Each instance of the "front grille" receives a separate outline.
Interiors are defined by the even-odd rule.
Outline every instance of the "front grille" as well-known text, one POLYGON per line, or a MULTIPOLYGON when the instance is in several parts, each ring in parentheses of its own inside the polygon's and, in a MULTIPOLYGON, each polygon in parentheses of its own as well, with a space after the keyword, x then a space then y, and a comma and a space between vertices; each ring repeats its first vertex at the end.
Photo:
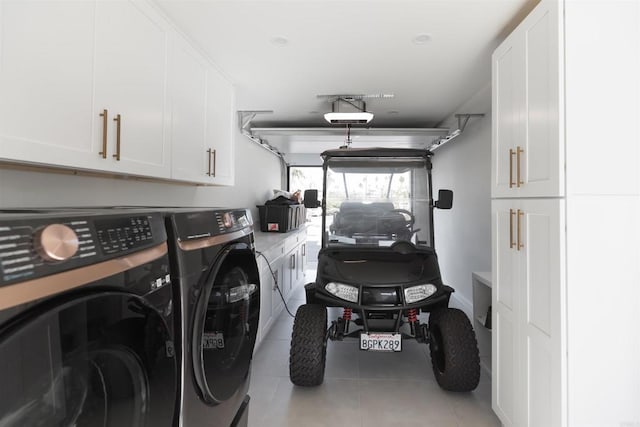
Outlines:
POLYGON ((401 304, 400 295, 396 287, 364 287, 362 291, 362 305, 396 305, 401 304))

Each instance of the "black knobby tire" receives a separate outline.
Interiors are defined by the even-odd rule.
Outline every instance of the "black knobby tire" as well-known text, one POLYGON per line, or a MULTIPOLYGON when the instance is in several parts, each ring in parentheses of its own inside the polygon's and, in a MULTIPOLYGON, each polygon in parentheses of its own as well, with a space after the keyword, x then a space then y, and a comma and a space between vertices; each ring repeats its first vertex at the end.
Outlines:
POLYGON ((300 386, 317 386, 323 383, 326 357, 326 346, 327 312, 324 306, 313 304, 304 304, 298 308, 294 321, 291 342, 289 364, 290 379, 293 384, 300 386))
POLYGON ((480 365, 479 352, 475 335, 471 324, 465 313, 460 310, 451 308, 435 310, 430 314, 429 323, 430 352, 434 374, 439 385, 444 389, 450 391, 465 392, 474 390, 478 386, 480 375, 480 365))

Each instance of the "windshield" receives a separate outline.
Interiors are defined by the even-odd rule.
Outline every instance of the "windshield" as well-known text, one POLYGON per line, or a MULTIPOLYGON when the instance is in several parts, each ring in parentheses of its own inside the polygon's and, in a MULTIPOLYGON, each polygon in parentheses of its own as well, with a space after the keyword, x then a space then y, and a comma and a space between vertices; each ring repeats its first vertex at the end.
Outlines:
POLYGON ((328 161, 326 175, 325 199, 326 203, 325 246, 388 246, 398 241, 408 241, 417 246, 429 246, 431 241, 430 236, 430 202, 426 158, 351 158, 333 158, 328 161))

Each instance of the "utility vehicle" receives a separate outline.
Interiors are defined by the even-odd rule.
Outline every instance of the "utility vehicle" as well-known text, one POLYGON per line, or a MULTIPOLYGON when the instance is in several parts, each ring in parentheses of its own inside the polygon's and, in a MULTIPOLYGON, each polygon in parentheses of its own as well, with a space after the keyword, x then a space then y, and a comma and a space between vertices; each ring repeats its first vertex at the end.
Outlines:
POLYGON ((329 340, 357 339, 361 350, 396 352, 402 351, 403 340, 414 339, 429 346, 433 371, 440 387, 452 391, 470 391, 476 388, 480 374, 479 355, 475 335, 469 320, 462 310, 449 308, 450 295, 454 290, 443 283, 434 246, 434 208, 451 209, 453 194, 450 190, 439 190, 439 201, 433 201, 431 178, 431 151, 416 149, 342 149, 323 152, 324 185, 322 199, 318 201, 317 190, 306 190, 304 202, 308 208, 322 207, 322 246, 318 256, 317 276, 315 282, 305 285, 306 303, 297 309, 293 326, 289 364, 291 382, 301 386, 317 386, 323 382, 326 357, 326 347, 329 340), (327 324, 327 307, 340 307, 343 314, 327 324))

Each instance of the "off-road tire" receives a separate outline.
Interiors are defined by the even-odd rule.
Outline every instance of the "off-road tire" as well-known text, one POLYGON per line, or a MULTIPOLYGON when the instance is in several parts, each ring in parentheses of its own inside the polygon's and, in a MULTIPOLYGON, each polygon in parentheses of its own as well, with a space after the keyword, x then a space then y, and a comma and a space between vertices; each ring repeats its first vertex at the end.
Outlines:
POLYGON ((474 390, 478 386, 480 375, 480 365, 479 352, 475 335, 471 324, 465 313, 460 310, 452 308, 443 308, 430 313, 429 324, 430 349, 433 371, 436 379, 441 388, 449 391, 466 392, 474 390))
POLYGON ((323 383, 326 358, 326 350, 327 310, 323 305, 305 304, 299 307, 295 316, 291 341, 289 364, 290 379, 293 384, 300 386, 317 386, 323 383))

